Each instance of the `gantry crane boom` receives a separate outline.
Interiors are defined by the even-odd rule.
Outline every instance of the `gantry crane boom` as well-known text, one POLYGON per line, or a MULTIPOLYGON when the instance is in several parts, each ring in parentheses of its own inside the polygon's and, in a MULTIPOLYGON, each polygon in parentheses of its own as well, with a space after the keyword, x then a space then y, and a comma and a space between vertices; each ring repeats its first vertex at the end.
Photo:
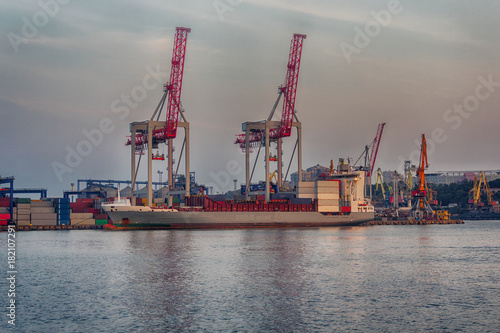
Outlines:
POLYGON ((374 167, 378 152, 380 143, 384 128, 386 124, 387 123, 379 123, 378 127, 375 139, 374 138, 372 149, 369 160, 369 168, 366 176, 369 177, 373 174, 374 167))
MULTIPOLYGON (((171 63, 171 69, 169 82, 165 86, 165 93, 157 109, 162 108, 166 98, 167 102, 166 127, 153 130, 153 139, 158 142, 163 142, 169 139, 173 139, 176 137, 179 114, 181 112, 180 101, 181 97, 183 76, 187 38, 187 34, 192 31, 190 28, 178 27, 177 26, 174 41, 172 58, 171 63)), ((136 147, 140 147, 146 143, 147 143, 147 137, 141 133, 138 133, 135 138, 136 147)), ((131 145, 131 140, 129 139, 126 145, 131 145)))
MULTIPOLYGON (((277 139, 290 136, 295 112, 295 105, 298 82, 301 57, 304 39, 306 39, 306 35, 300 34, 294 34, 290 44, 289 59, 287 65, 287 71, 285 83, 284 85, 279 86, 278 92, 279 96, 272 110, 268 120, 272 117, 282 95, 284 96, 281 120, 281 125, 277 128, 271 129, 269 135, 271 139, 277 139)), ((249 143, 260 142, 263 140, 263 135, 262 130, 251 134, 249 138, 249 143)), ((244 149, 246 145, 245 133, 238 135, 234 143, 240 145, 240 148, 244 149)))
POLYGON ((306 38, 306 35, 300 34, 294 34, 291 42, 288 62, 287 67, 287 74, 285 84, 279 88, 284 94, 281 122, 281 127, 274 129, 269 133, 271 138, 275 138, 287 137, 291 135, 292 124, 295 111, 295 102, 298 83, 299 74, 301 57, 304 39, 306 38))
POLYGON ((186 49, 187 35, 192 30, 189 28, 177 27, 173 49, 171 68, 170 80, 165 89, 169 91, 167 106, 166 125, 166 129, 159 129, 157 132, 161 139, 172 139, 176 137, 178 120, 180 109, 180 104, 182 88, 183 75, 186 49))

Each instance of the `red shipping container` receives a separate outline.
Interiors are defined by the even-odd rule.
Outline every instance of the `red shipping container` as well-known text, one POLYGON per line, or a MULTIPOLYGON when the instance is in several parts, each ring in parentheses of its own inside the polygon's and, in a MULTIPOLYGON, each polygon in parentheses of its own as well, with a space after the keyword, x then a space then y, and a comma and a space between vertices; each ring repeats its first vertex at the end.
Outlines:
POLYGON ((0 220, 7 220, 11 218, 11 215, 9 214, 0 214, 0 220))
POLYGON ((7 222, 9 221, 5 220, 0 220, 0 226, 7 226, 7 222))
POLYGON ((86 203, 86 204, 88 203, 93 204, 95 200, 96 199, 88 198, 77 198, 76 201, 76 203, 86 203))
POLYGON ((351 207, 347 206, 342 206, 341 208, 341 212, 343 213, 347 213, 351 212, 351 207))

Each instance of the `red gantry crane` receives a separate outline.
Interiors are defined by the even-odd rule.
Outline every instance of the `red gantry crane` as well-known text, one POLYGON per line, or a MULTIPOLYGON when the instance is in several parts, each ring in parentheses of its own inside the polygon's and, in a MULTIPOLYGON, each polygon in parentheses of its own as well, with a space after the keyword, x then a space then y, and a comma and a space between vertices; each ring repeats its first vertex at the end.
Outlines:
POLYGON ((374 168, 382 136, 384 128, 387 123, 380 123, 378 126, 376 135, 374 139, 370 145, 366 145, 364 151, 356 161, 354 164, 355 166, 361 159, 364 155, 364 166, 358 168, 365 171, 365 176, 368 180, 368 186, 370 190, 370 198, 372 198, 372 181, 371 183, 374 168))
POLYGON ((367 178, 372 176, 379 148, 384 128, 386 124, 387 123, 379 123, 375 139, 373 141, 372 145, 372 149, 369 160, 369 168, 366 173, 367 178))
MULTIPOLYGON (((278 98, 268 118, 269 122, 272 118, 282 95, 284 95, 284 99, 282 111, 281 123, 279 127, 270 129, 270 139, 276 139, 290 136, 295 112, 295 104, 298 82, 302 49, 304 40, 306 39, 306 35, 300 34, 294 34, 291 42, 287 69, 286 80, 284 85, 279 86, 278 91, 278 98)), ((250 143, 260 142, 263 138, 263 130, 258 130, 260 131, 251 132, 249 139, 250 143)), ((235 144, 239 144, 242 149, 246 149, 245 133, 237 135, 235 144)))
POLYGON ((136 175, 138 170, 135 165, 135 152, 142 153, 147 145, 149 163, 148 182, 148 188, 149 192, 148 197, 149 205, 151 205, 152 196, 151 181, 152 183, 151 159, 160 159, 152 155, 152 146, 157 147, 159 143, 168 143, 168 181, 169 191, 174 190, 174 185, 173 166, 174 162, 173 155, 173 140, 177 135, 177 128, 180 126, 184 127, 186 134, 181 152, 181 158, 185 145, 186 149, 186 193, 190 195, 189 180, 189 125, 183 113, 181 106, 181 96, 185 57, 186 51, 187 35, 191 32, 191 28, 177 27, 174 41, 170 76, 169 80, 165 85, 164 93, 150 120, 145 122, 135 122, 131 124, 132 135, 135 139, 133 143, 130 138, 125 145, 132 145, 134 152, 132 152, 132 188, 134 188, 136 175), (166 121, 162 123, 158 121, 166 101, 167 102, 166 121), (179 114, 183 121, 179 123, 179 114), (152 139, 147 139, 149 135, 152 139))
MULTIPOLYGON (((179 114, 181 111, 181 106, 180 101, 182 89, 182 84, 186 49, 187 35, 192 30, 189 28, 177 27, 174 42, 171 66, 170 80, 165 86, 164 95, 151 119, 152 121, 156 114, 160 111, 164 104, 166 98, 168 97, 167 106, 166 123, 166 127, 153 130, 153 137, 156 142, 165 142, 166 140, 176 138, 179 114)), ((148 141, 147 136, 146 136, 141 133, 136 134, 136 148, 141 149, 141 146, 148 141)), ((129 139, 125 145, 131 145, 131 140, 129 139)))
MULTIPOLYGON (((295 105, 303 43, 307 35, 299 34, 294 34, 291 41, 287 69, 285 84, 278 87, 278 97, 267 119, 259 122, 249 122, 243 123, 243 129, 245 133, 238 135, 234 143, 239 145, 246 153, 246 164, 247 168, 246 177, 246 188, 249 189, 251 177, 249 170, 249 148, 258 146, 260 148, 265 144, 266 150, 266 175, 272 174, 269 169, 269 160, 275 160, 278 165, 277 170, 278 188, 281 188, 283 183, 282 168, 282 138, 291 136, 293 126, 296 126, 300 137, 300 124, 295 113, 295 105), (272 121, 272 118, 278 105, 283 94, 283 102, 282 113, 280 122, 272 121), (270 158, 269 153, 270 141, 277 142, 277 153, 276 158, 270 158), (294 125, 294 118, 296 121, 294 125)), ((299 178, 301 175, 301 149, 300 138, 298 138, 296 149, 298 146, 299 174, 299 178)), ((266 177, 266 201, 269 201, 269 177, 266 177)), ((249 194, 248 189, 245 193, 249 194)))

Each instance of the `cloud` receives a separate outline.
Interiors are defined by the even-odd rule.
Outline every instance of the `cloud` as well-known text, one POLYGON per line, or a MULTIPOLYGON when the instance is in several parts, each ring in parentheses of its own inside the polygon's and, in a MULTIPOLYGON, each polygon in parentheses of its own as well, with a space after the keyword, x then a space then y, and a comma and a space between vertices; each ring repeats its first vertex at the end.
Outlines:
MULTIPOLYGON (((50 166, 52 161, 64 160, 67 145, 74 147, 83 137, 82 130, 96 128, 103 116, 112 119, 117 129, 67 178, 129 177, 129 149, 123 145, 130 121, 148 119, 162 95, 161 84, 123 120, 111 111, 113 101, 142 83, 147 67, 161 66, 162 71, 169 72, 173 37, 176 25, 193 28, 188 40, 182 99, 191 123, 192 167, 201 182, 213 182, 209 173, 224 170, 228 161, 236 160, 243 164, 243 158, 233 141, 244 121, 265 119, 277 96, 277 86, 284 82, 289 44, 293 33, 308 34, 304 46, 296 105, 304 128, 304 166, 328 163, 340 157, 357 157, 374 136, 378 122, 386 121, 387 125, 380 151, 379 166, 388 170, 399 167, 398 154, 407 155, 416 147, 414 140, 438 127, 445 128, 450 139, 439 146, 431 158, 433 169, 494 167, 499 164, 497 143, 500 137, 491 125, 500 121, 496 106, 499 102, 500 92, 496 92, 454 132, 445 126, 442 113, 474 92, 478 76, 491 74, 500 82, 498 51, 498 3, 491 1, 476 3, 468 1, 400 1, 405 10, 391 21, 349 65, 339 47, 340 42, 353 43, 356 27, 363 28, 373 17, 371 12, 386 9, 388 1, 325 1, 243 0, 221 19, 211 1, 101 1, 69 1, 36 35, 20 45, 17 55, 7 37, 10 32, 22 33, 23 17, 30 19, 40 8, 38 3, 30 1, 3 2, 0 14, 0 106, 2 142, 10 142, 1 148, 2 161, 0 174, 14 174, 22 185, 48 187, 54 196, 70 185, 58 183, 50 166), (465 156, 469 151, 475 152, 473 162, 465 156)), ((286 154, 293 145, 289 139, 285 144, 286 154)), ((158 163, 155 168, 166 169, 158 163)))

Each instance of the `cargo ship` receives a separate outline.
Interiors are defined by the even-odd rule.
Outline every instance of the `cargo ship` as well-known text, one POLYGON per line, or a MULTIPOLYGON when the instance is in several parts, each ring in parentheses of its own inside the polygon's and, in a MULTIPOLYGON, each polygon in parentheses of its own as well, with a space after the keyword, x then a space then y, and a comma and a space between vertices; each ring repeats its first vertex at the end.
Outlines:
POLYGON ((283 227, 316 227, 353 226, 374 220, 374 208, 364 195, 365 171, 354 171, 347 163, 344 167, 318 180, 309 182, 300 182, 295 195, 297 200, 288 199, 266 202, 253 201, 249 202, 221 201, 216 201, 205 195, 185 196, 183 205, 176 208, 166 207, 132 206, 129 199, 119 199, 113 203, 103 204, 102 207, 114 223, 105 227, 109 229, 179 229, 244 228, 283 227))

